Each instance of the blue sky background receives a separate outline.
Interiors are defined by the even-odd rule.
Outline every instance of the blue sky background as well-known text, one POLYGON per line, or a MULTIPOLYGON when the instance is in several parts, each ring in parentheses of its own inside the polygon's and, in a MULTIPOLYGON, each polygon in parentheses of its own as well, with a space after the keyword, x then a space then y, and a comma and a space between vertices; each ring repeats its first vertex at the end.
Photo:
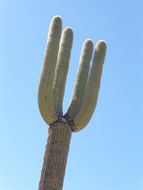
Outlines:
POLYGON ((77 1, 65 0, 60 1, 56 0, 49 1, 43 0, 20 0, 0 0, 0 89, 1 87, 0 103, 0 190, 34 190, 38 188, 48 130, 47 126, 40 115, 37 103, 37 90, 50 21, 54 15, 61 15, 63 19, 63 27, 69 26, 73 28, 74 34, 74 39, 64 101, 65 112, 69 104, 76 76, 82 45, 85 39, 90 38, 96 43, 100 39, 104 39, 107 43, 107 54, 104 67, 98 102, 95 113, 87 127, 81 132, 73 134, 70 149, 67 166, 64 184, 64 190, 124 190, 143 190, 143 121, 142 117, 143 109, 143 44, 143 0, 107 0, 82 0, 77 1))

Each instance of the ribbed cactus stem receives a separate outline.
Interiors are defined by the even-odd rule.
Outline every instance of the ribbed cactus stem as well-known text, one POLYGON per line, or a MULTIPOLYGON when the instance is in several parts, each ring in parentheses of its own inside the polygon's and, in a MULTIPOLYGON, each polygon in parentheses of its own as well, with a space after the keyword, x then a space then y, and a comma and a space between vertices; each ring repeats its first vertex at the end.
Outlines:
POLYGON ((63 33, 60 45, 57 62, 55 71, 55 75, 53 87, 53 101, 55 110, 58 115, 63 115, 63 111, 62 108, 63 104, 63 100, 65 88, 66 81, 69 65, 70 55, 72 46, 73 38, 73 33, 71 28, 66 28, 63 33))
POLYGON ((52 99, 53 91, 53 85, 55 69, 56 64, 57 60, 57 56, 59 47, 59 43, 61 35, 62 26, 62 22, 60 17, 54 17, 51 23, 49 32, 48 36, 48 40, 45 52, 44 60, 40 80, 38 94, 38 101, 40 112, 43 118, 46 122, 48 124, 52 123, 53 122, 57 119, 56 117, 52 99))
POLYGON ((74 122, 76 127, 75 131, 78 131, 85 127, 87 125, 93 114, 96 106, 100 84, 101 77, 104 60, 106 51, 106 45, 104 41, 99 41, 96 46, 94 56, 91 70, 88 83, 86 89, 84 101, 83 106, 80 112, 78 113, 74 119, 74 122))
POLYGON ((79 67, 78 72, 74 89, 72 97, 71 103, 67 112, 67 115, 74 120, 74 118, 78 113, 81 109, 83 104, 84 94, 85 96, 85 90, 88 78, 89 71, 91 58, 92 58, 93 48, 93 44, 91 40, 86 40, 83 45, 82 51, 81 54, 79 67))

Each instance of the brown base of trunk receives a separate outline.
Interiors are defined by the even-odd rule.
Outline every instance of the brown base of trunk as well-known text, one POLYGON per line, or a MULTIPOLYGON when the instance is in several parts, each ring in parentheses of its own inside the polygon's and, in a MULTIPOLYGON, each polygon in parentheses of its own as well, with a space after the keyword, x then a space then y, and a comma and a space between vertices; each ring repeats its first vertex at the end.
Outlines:
POLYGON ((55 123, 57 124, 52 125, 49 129, 48 137, 46 147, 41 175, 39 186, 38 190, 62 190, 65 171, 69 149, 70 142, 72 133, 71 128, 67 123, 59 122, 55 123))

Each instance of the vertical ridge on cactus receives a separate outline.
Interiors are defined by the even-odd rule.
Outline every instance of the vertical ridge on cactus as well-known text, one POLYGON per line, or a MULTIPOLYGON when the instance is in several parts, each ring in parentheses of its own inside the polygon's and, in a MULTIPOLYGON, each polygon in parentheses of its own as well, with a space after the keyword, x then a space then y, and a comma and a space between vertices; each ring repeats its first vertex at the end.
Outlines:
POLYGON ((47 142, 41 174, 38 190, 62 190, 66 166, 72 132, 77 132, 84 128, 87 125, 93 114, 97 103, 98 94, 100 86, 101 77, 104 60, 106 52, 106 43, 103 41, 99 41, 96 46, 92 63, 91 70, 90 69, 90 63, 92 58, 93 48, 93 42, 90 40, 86 40, 84 43, 81 54, 79 67, 75 85, 71 102, 66 114, 63 114, 63 109, 62 107, 66 81, 69 65, 71 51, 72 47, 73 39, 73 33, 71 28, 65 28, 62 34, 62 21, 61 17, 57 16, 52 19, 50 26, 43 64, 39 85, 38 92, 38 102, 40 113, 44 120, 49 126, 49 130, 47 142))

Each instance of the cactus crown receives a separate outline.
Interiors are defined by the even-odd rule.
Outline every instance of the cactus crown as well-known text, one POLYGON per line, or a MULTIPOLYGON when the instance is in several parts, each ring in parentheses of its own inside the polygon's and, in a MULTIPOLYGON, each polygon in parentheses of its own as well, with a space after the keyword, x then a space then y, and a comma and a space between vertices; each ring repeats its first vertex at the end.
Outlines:
POLYGON ((75 85, 73 93, 71 102, 66 114, 64 116, 63 113, 62 106, 68 69, 73 39, 73 33, 71 28, 65 28, 63 32, 61 38, 62 26, 62 22, 61 17, 55 16, 52 20, 50 26, 47 45, 45 51, 45 53, 38 91, 38 101, 40 112, 43 118, 48 125, 50 125, 60 119, 64 120, 72 124, 72 131, 79 131, 86 126, 92 116, 93 113, 96 106, 100 84, 102 69, 104 61, 106 50, 106 43, 101 40, 96 45, 92 63, 91 70, 90 68, 90 63, 92 58, 93 50, 93 43, 91 40, 87 40, 84 42, 81 54, 79 67, 75 85))

